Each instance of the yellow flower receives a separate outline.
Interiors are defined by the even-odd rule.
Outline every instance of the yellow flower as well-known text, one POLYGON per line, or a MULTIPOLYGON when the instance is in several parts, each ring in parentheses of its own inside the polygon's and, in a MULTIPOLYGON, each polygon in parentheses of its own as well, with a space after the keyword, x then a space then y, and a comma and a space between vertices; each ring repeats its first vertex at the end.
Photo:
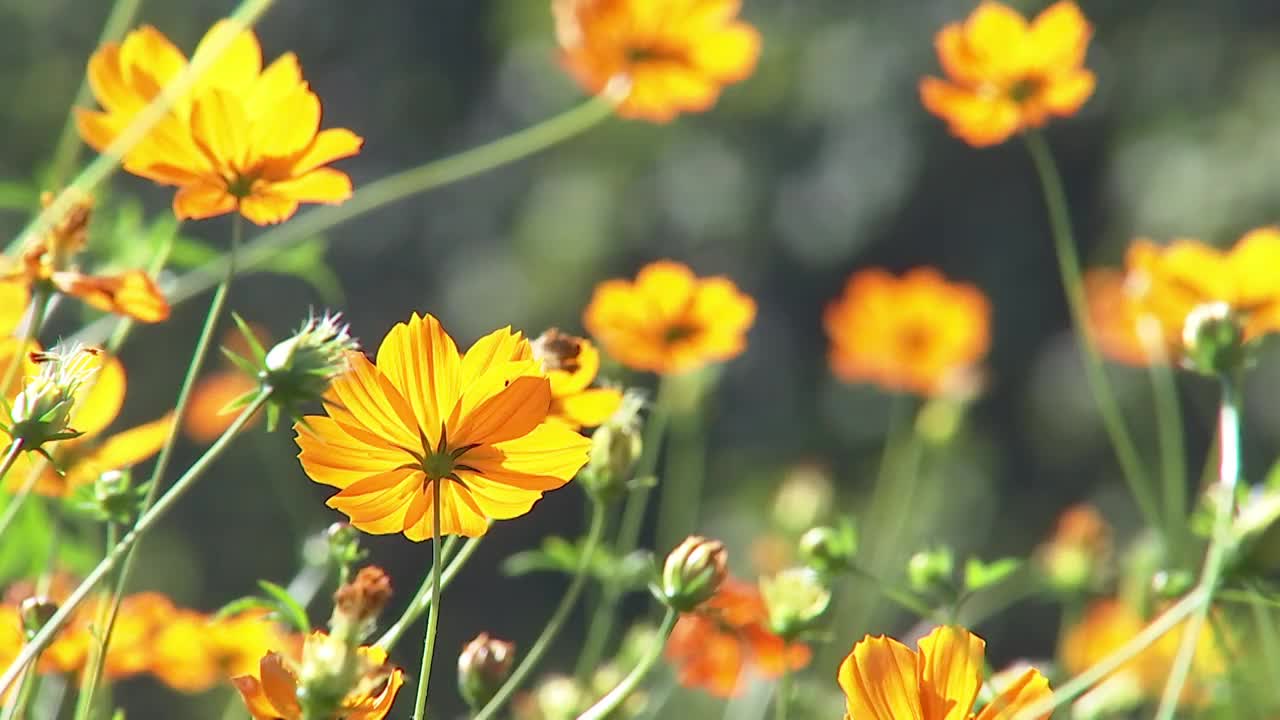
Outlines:
POLYGON ((347 515, 355 527, 373 534, 403 533, 413 541, 433 537, 433 483, 439 483, 441 534, 484 535, 489 519, 510 519, 527 513, 544 492, 563 486, 587 461, 589 441, 561 424, 547 422, 552 391, 525 338, 505 327, 480 339, 463 356, 435 317, 413 315, 408 323, 398 323, 383 340, 373 364, 359 352, 349 353, 350 370, 335 380, 323 399, 328 416, 308 416, 296 425, 301 464, 312 480, 341 489, 327 503, 347 515))
MULTIPOLYGON (((70 417, 70 426, 83 434, 73 439, 59 441, 49 447, 56 468, 42 458, 29 453, 19 457, 5 482, 11 489, 23 486, 33 472, 41 473, 33 489, 38 493, 56 497, 65 496, 79 486, 94 482, 103 472, 128 468, 144 461, 160 450, 173 418, 169 415, 104 438, 103 433, 115 420, 123 405, 126 388, 125 370, 117 358, 100 353, 95 357, 99 367, 93 378, 76 391, 70 417)), ((0 439, 7 443, 7 435, 0 429, 0 439)))
POLYGON ((542 364, 549 381, 552 397, 549 418, 563 423, 575 429, 598 426, 608 420, 621 405, 623 396, 620 390, 610 387, 590 388, 591 383, 596 379, 600 364, 599 352, 589 340, 569 335, 554 328, 546 331, 532 343, 533 356, 542 364))
MULTIPOLYGON (((248 675, 232 678, 254 720, 302 720, 303 714, 298 698, 299 678, 293 663, 277 652, 269 652, 261 658, 257 676, 248 675)), ((403 683, 403 671, 388 664, 385 650, 375 646, 365 646, 358 649, 365 670, 355 688, 342 699, 339 717, 343 720, 380 720, 387 716, 403 683)), ((324 637, 323 633, 315 633, 311 638, 324 637)))
MULTIPOLYGON (((919 641, 917 653, 892 638, 867 636, 856 644, 839 668, 838 681, 846 696, 848 713, 846 720, 901 720, 905 718, 920 720, 964 720, 975 717, 973 711, 983 680, 985 642, 965 629, 951 626, 941 626, 919 641)), ((976 716, 976 720, 1008 720, 1031 704, 1048 696, 1050 691, 1047 679, 1035 669, 1029 669, 987 704, 976 716)))
POLYGON ((737 18, 740 0, 551 0, 564 65, 580 83, 592 93, 600 93, 616 78, 625 78, 630 89, 618 109, 620 116, 666 123, 682 112, 702 112, 714 106, 723 86, 746 79, 753 72, 761 49, 761 36, 755 28, 737 18))
MULTIPOLYGON (((348 175, 325 165, 358 152, 364 140, 347 129, 320 130, 321 103, 303 79, 296 55, 288 52, 264 69, 261 48, 254 33, 228 20, 215 23, 195 51, 197 56, 229 33, 234 37, 188 94, 178 100, 162 120, 124 157, 123 166, 129 172, 178 189, 172 204, 176 217, 200 219, 237 211, 258 225, 281 222, 294 214, 300 203, 341 203, 353 192, 348 175)), ((80 110, 77 117, 81 135, 95 149, 102 152, 164 87, 188 67, 187 58, 154 28, 146 27, 130 33, 121 44, 105 44, 89 61, 89 82, 103 111, 80 110)))
POLYGON ((756 310, 754 301, 725 277, 697 278, 687 266, 671 261, 657 261, 641 269, 633 282, 617 279, 598 284, 584 315, 584 325, 610 355, 628 367, 663 374, 674 374, 697 369, 709 363, 734 358, 745 349, 747 332, 754 321, 756 310))
POLYGON ((988 0, 981 3, 965 22, 946 25, 937 35, 935 45, 948 80, 926 77, 919 86, 924 107, 947 121, 951 132, 975 147, 999 144, 1018 131, 1044 125, 1051 116, 1071 116, 1087 101, 1095 87, 1094 74, 1083 66, 1092 29, 1075 3, 1064 0, 1051 5, 1030 23, 1014 10, 998 2, 988 0))

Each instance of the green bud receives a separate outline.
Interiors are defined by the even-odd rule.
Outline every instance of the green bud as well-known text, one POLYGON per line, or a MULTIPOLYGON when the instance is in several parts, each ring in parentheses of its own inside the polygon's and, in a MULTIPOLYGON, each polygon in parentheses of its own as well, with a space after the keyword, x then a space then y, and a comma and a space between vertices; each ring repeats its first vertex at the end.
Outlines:
POLYGON ((954 557, 949 548, 940 547, 930 550, 920 551, 912 555, 908 562, 907 571, 908 581, 912 589, 922 593, 939 591, 952 588, 955 568, 954 557))
POLYGON ((43 353, 31 353, 31 360, 40 364, 40 372, 27 380, 22 390, 15 399, 10 412, 11 426, 8 433, 16 440, 22 440, 24 450, 38 450, 47 442, 74 438, 80 434, 68 425, 78 389, 96 374, 99 364, 97 357, 100 351, 94 348, 86 348, 77 344, 64 349, 57 348, 43 353))
POLYGON ((644 402, 637 394, 629 392, 624 394, 622 403, 612 417, 593 432, 588 463, 580 477, 583 486, 598 499, 605 502, 616 500, 626 492, 631 474, 642 453, 643 446, 639 412, 644 402))
POLYGON ((542 720, 572 720, 587 708, 590 699, 584 689, 571 677, 560 675, 554 675, 547 678, 534 689, 534 703, 542 720))
POLYGON ((459 691, 468 706, 475 712, 489 702, 511 674, 516 656, 515 644, 491 637, 488 633, 481 633, 464 647, 458 659, 458 675, 459 691))
POLYGON ((698 536, 689 536, 667 556, 662 572, 660 586, 654 589, 658 599, 680 612, 691 611, 713 595, 727 576, 727 553, 722 542, 698 536))
POLYGON ((808 567, 798 567, 785 570, 775 575, 760 579, 760 589, 768 616, 770 628, 774 633, 788 640, 794 640, 803 632, 812 628, 820 621, 830 605, 831 592, 819 574, 808 567))
POLYGON ((350 336, 348 325, 341 321, 341 314, 326 314, 319 317, 312 316, 289 338, 277 344, 265 354, 259 374, 262 383, 272 389, 273 417, 282 409, 290 416, 296 415, 300 405, 320 399, 333 379, 347 370, 347 353, 358 350, 358 343, 350 336))
POLYGON ((807 566, 821 573, 831 575, 846 571, 852 566, 858 547, 858 542, 855 527, 851 522, 845 522, 838 527, 822 526, 810 528, 799 539, 799 553, 802 560, 807 566))
POLYGON ((1188 368, 1204 374, 1213 375, 1228 374, 1243 366, 1245 359, 1244 332, 1241 320, 1227 303, 1216 302, 1196 306, 1187 316, 1183 330, 1183 342, 1186 355, 1184 363, 1188 368))
POLYGON ((58 605, 48 598, 41 596, 33 596, 23 599, 19 606, 19 613, 22 623, 25 636, 29 640, 36 635, 43 626, 51 619, 58 609, 58 605))

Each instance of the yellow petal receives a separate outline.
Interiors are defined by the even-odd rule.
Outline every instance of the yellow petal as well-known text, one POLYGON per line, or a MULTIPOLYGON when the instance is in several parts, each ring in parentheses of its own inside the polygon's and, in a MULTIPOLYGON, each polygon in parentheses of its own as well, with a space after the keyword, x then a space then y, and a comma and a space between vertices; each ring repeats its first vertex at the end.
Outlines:
POLYGON ((326 129, 318 133, 309 147, 292 161, 291 174, 302 174, 338 159, 354 155, 359 151, 364 139, 347 129, 326 129))
POLYGON ((411 408, 411 416, 417 420, 412 427, 418 428, 431 446, 428 450, 434 451, 439 440, 442 426, 458 399, 459 353, 454 342, 434 316, 427 314, 421 317, 414 313, 408 323, 397 323, 382 341, 377 354, 377 371, 387 378, 406 400, 411 408))
POLYGON ((347 433, 359 436, 351 431, 363 430, 387 444, 409 450, 421 451, 421 438, 412 408, 393 381, 358 352, 350 352, 348 356, 349 371, 333 381, 326 396, 326 408, 331 418, 346 426, 347 433))
MULTIPOLYGON (((130 91, 140 96, 138 100, 148 101, 156 95, 186 67, 186 57, 161 33, 153 27, 145 26, 127 34, 120 47, 119 62, 124 77, 131 87, 130 91)), ((142 102, 134 101, 135 107, 140 107, 142 102)))
POLYGON ((982 639, 960 627, 943 626, 937 628, 919 642, 920 662, 920 700, 924 716, 930 720, 964 720, 969 717, 981 686, 985 645, 982 639))
POLYGON ((502 391, 486 400, 461 419, 449 438, 451 448, 473 444, 493 444, 522 437, 528 434, 546 419, 551 400, 549 384, 546 378, 526 376, 514 379, 502 391))
POLYGON ((284 94, 275 98, 273 104, 264 110, 262 116, 255 118, 254 128, 255 132, 251 142, 255 157, 290 157, 302 152, 312 143, 319 129, 321 110, 319 98, 304 83, 295 85, 284 94))
POLYGON ((1076 4, 1065 0, 1060 0, 1040 13, 1031 24, 1029 49, 1035 56, 1035 66, 1045 72, 1062 72, 1083 64, 1092 28, 1076 4))
POLYGON ((195 141, 221 176, 232 177, 248 166, 250 147, 250 124, 241 100, 229 91, 215 89, 197 99, 192 110, 191 121, 191 130, 195 141))
POLYGON ((563 419, 578 427, 594 427, 606 422, 621 405, 623 396, 622 392, 615 388, 595 388, 557 399, 553 405, 553 412, 563 419))
POLYGON ((71 417, 73 427, 90 438, 106 429, 117 416, 124 402, 126 387, 125 371, 118 357, 103 354, 97 356, 98 371, 89 382, 82 386, 76 397, 71 417))
POLYGON ((174 196, 173 207, 175 215, 179 220, 188 219, 203 219, 231 212, 236 209, 236 199, 228 193, 224 186, 211 183, 199 183, 201 184, 183 185, 174 196))
MULTIPOLYGON (((457 482, 447 480, 440 483, 440 534, 476 537, 484 534, 488 527, 488 521, 468 490, 457 482)), ((432 538, 434 529, 434 511, 432 505, 432 490, 429 483, 426 488, 421 489, 411 503, 405 518, 404 534, 408 539, 418 542, 432 538)))
POLYGON ((329 168, 318 168, 297 177, 270 184, 270 192, 289 198, 295 202, 336 204, 347 200, 353 193, 352 183, 348 175, 340 171, 329 168))
POLYGON ((299 459, 307 475, 316 482, 340 488, 344 488, 363 477, 380 473, 414 462, 412 455, 385 442, 378 442, 378 437, 367 434, 362 438, 355 437, 344 429, 339 423, 328 417, 309 416, 294 426, 297 433, 295 440, 300 449, 299 459))
POLYGON ((216 45, 225 45, 219 55, 215 57, 200 78, 199 89, 214 88, 242 91, 250 86, 258 76, 262 67, 262 52, 256 36, 252 31, 232 20, 221 20, 213 25, 201 40, 193 54, 193 61, 207 62, 205 55, 214 51, 216 45))
POLYGON ((490 446, 475 448, 463 456, 460 462, 491 480, 524 489, 544 491, 560 487, 576 474, 587 461, 591 441, 568 428, 554 423, 546 423, 520 438, 490 446))
POLYGON ((856 644, 839 668, 838 681, 846 696, 849 715, 858 720, 926 720, 920 702, 915 653, 897 641, 883 636, 867 636, 856 644))
MULTIPOLYGON (((975 720, 1008 720, 1021 715, 1021 711, 1029 706, 1050 696, 1051 692, 1048 681, 1039 671, 1033 668, 1026 671, 1023 675, 989 703, 977 716, 975 720)), ((1051 711, 1038 716, 1037 720, 1044 720, 1051 715, 1051 711)))
POLYGON ((289 196, 275 192, 273 187, 267 187, 255 188, 254 192, 240 201, 239 210, 244 217, 259 226, 276 224, 288 219, 296 212, 299 205, 297 200, 289 196))

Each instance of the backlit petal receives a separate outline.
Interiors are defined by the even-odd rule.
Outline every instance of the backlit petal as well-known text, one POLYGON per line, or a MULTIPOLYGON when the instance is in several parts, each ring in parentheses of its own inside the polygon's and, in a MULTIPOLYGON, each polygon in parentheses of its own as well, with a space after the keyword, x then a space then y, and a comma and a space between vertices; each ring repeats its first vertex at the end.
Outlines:
POLYGON ((521 437, 528 434, 546 419, 551 400, 549 383, 545 378, 526 376, 515 379, 499 393, 481 403, 462 419, 450 438, 450 446, 460 446, 472 444, 493 444, 521 437))
MULTIPOLYGON (((1021 716, 1022 710, 1052 695, 1047 679, 1037 670, 1033 668, 1027 671, 979 712, 975 720, 1007 720, 1021 716)), ((1051 711, 1038 716, 1037 720, 1044 720, 1052 714, 1051 711)))
POLYGON ((941 625, 919 642, 920 661, 919 679, 920 700, 924 716, 930 720, 966 720, 971 712, 982 683, 985 642, 962 628, 941 625))
POLYGON ((860 720, 934 720, 924 716, 920 703, 915 653, 897 641, 883 636, 867 636, 856 644, 839 668, 838 681, 846 696, 849 715, 860 720))
POLYGON ((369 434, 383 439, 389 445, 417 452, 422 450, 421 436, 410 405, 393 381, 358 352, 349 352, 348 357, 349 370, 333 381, 326 396, 326 408, 333 419, 344 425, 349 433, 354 429, 365 429, 369 434))
POLYGON ((390 330, 378 349, 377 368, 406 399, 416 421, 414 425, 428 441, 430 450, 435 450, 440 438, 442 424, 458 400, 459 353, 454 342, 434 316, 427 314, 421 317, 414 313, 408 323, 398 323, 390 330))

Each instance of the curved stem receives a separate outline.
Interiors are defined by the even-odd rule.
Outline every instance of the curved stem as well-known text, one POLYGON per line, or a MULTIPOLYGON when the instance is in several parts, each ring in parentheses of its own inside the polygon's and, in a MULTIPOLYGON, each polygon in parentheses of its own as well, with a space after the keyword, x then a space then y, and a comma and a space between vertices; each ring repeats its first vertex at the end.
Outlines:
POLYGON ((1074 243, 1065 191, 1050 149, 1040 133, 1032 131, 1023 136, 1039 178, 1048 212, 1055 252, 1072 322, 1081 344, 1086 379, 1129 489, 1146 521, 1152 527, 1168 527, 1160 522, 1160 513, 1134 442, 1117 401, 1094 338, 1087 324, 1087 310, 1079 259, 1074 243))
POLYGON ((433 529, 432 539, 433 559, 431 577, 433 602, 431 604, 424 641, 424 647, 413 716, 413 720, 424 720, 425 710, 439 619, 441 601, 440 597, 442 566, 443 562, 442 555, 440 527, 441 523, 440 502, 440 479, 436 479, 431 482, 432 489, 433 529))
MULTIPOLYGON (((378 639, 374 644, 388 651, 394 647, 413 623, 430 607, 434 599, 432 577, 428 575, 405 611, 378 639)), ((464 566, 478 547, 484 536, 469 538, 454 557, 450 557, 457 537, 453 536, 444 542, 442 553, 448 565, 444 568, 441 578, 441 590, 446 589, 464 566)))
POLYGON ((1170 720, 1176 710, 1198 646, 1201 631, 1212 605, 1212 598, 1217 589, 1232 542, 1231 522, 1235 505, 1235 497, 1240 475, 1240 393, 1237 379, 1225 374, 1221 377, 1222 395, 1219 416, 1219 476, 1216 491, 1218 502, 1212 536, 1197 589, 1204 593, 1205 600, 1187 622, 1155 716, 1156 720, 1170 720))
POLYGON ((135 546, 176 504, 223 453, 233 440, 244 428, 252 417, 270 398, 271 392, 268 387, 258 394, 219 438, 188 469, 155 504, 141 515, 131 531, 122 538, 86 576, 84 580, 70 594, 50 619, 22 649, 0 677, 0 697, 8 691, 25 668, 52 642, 53 638, 97 584, 128 557, 135 546))
POLYGON ((592 514, 586 539, 583 545, 574 577, 556 609, 538 637, 508 678, 484 707, 474 716, 473 720, 492 720, 536 666, 553 642, 569 616, 590 575, 589 570, 591 561, 600 542, 604 522, 604 505, 592 499, 592 514))
MULTIPOLYGON (((15 437, 10 443, 0 464, 0 482, 2 482, 24 448, 24 439, 15 437)), ((10 502, 10 506, 20 507, 21 502, 30 491, 29 485, 34 485, 34 480, 30 480, 10 502)), ((0 525, 0 533, 9 523, 9 508, 6 508, 6 518, 0 525)))
POLYGON ((602 720, 608 717, 630 696, 659 660, 666 642, 677 622, 679 615, 674 609, 668 608, 657 633, 650 647, 640 662, 618 685, 586 711, 578 716, 577 720, 602 720))
MULTIPOLYGON (((75 720, 85 720, 92 711, 92 700, 102 676, 105 664, 105 657, 109 639, 112 634, 123 596, 121 592, 115 592, 99 609, 96 620, 97 642, 91 643, 87 669, 83 673, 80 689, 77 696, 74 716, 75 720)), ((118 525, 114 522, 108 522, 106 548, 112 548, 118 541, 118 525)))

